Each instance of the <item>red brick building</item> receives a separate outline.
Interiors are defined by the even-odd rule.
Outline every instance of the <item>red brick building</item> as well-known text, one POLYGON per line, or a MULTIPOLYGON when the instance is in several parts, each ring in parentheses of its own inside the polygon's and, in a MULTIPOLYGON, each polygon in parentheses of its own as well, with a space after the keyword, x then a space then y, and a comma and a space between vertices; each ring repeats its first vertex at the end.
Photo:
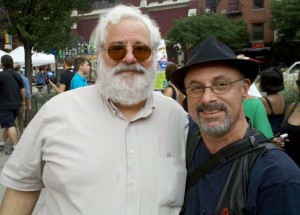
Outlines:
MULTIPOLYGON (((204 12, 212 11, 226 14, 229 18, 233 19, 242 18, 246 21, 249 31, 252 35, 252 42, 249 44, 245 44, 245 47, 238 52, 248 56, 269 63, 272 56, 272 47, 271 45, 274 39, 274 33, 270 26, 270 12, 269 7, 271 0, 126 0, 118 3, 129 3, 140 8, 156 20, 159 25, 163 38, 172 27, 174 20, 191 15, 200 15, 206 13, 204 12)), ((95 34, 95 28, 98 19, 101 14, 104 14, 108 11, 110 6, 101 1, 94 4, 94 8, 90 13, 84 14, 79 16, 80 18, 75 29, 78 35, 84 38, 85 42, 90 43, 94 40, 95 34)), ((171 48, 167 46, 168 54, 171 53, 170 59, 177 62, 176 53, 173 53, 171 48)))

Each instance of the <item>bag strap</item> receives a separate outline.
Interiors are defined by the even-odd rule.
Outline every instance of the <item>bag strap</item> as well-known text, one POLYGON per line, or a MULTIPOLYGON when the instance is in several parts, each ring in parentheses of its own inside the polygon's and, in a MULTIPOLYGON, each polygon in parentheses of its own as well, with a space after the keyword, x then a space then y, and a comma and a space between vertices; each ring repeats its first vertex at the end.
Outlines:
POLYGON ((187 170, 190 165, 191 165, 192 159, 199 142, 200 138, 200 133, 198 125, 194 122, 190 116, 189 117, 189 124, 188 137, 186 149, 186 164, 187 170))
POLYGON ((195 184, 197 183, 197 181, 212 170, 229 162, 250 152, 259 148, 264 147, 264 145, 259 145, 259 143, 267 142, 267 140, 265 136, 259 132, 257 132, 247 138, 232 144, 226 147, 215 154, 207 161, 191 173, 189 174, 187 178, 186 191, 195 184))
POLYGON ((232 166, 228 175, 217 205, 214 214, 220 215, 225 213, 221 213, 223 212, 224 208, 227 208, 229 213, 226 214, 232 214, 245 215, 247 214, 246 210, 247 206, 249 183, 251 172, 253 167, 258 159, 267 151, 273 149, 279 149, 276 145, 270 142, 266 142, 261 144, 266 147, 260 147, 234 160, 232 166))

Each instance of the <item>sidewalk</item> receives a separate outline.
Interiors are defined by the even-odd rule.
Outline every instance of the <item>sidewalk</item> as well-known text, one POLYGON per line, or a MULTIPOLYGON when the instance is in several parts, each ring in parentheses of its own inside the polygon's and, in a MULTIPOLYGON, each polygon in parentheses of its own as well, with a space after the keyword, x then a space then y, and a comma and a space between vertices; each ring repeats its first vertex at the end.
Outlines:
MULTIPOLYGON (((6 162, 10 156, 11 155, 7 155, 6 156, 5 151, 11 148, 12 144, 10 142, 6 144, 3 151, 0 151, 0 172, 2 172, 2 170, 6 162)), ((0 201, 1 203, 4 194, 5 188, 0 182, 0 201)), ((3 128, 2 130, 0 127, 0 141, 2 138, 3 128)))
MULTIPOLYGON (((2 172, 2 170, 7 160, 9 159, 10 155, 6 155, 5 152, 7 150, 11 148, 12 146, 11 142, 8 141, 5 145, 4 150, 2 151, 0 151, 0 172, 2 172)), ((0 183, 0 204, 1 204, 4 194, 6 188, 0 183)), ((36 208, 39 207, 43 203, 44 197, 43 191, 42 191, 39 199, 37 203, 36 208)), ((0 141, 2 138, 3 128, 2 130, 0 127, 0 141)), ((37 215, 37 212, 36 214, 34 210, 32 214, 33 215, 37 215)))

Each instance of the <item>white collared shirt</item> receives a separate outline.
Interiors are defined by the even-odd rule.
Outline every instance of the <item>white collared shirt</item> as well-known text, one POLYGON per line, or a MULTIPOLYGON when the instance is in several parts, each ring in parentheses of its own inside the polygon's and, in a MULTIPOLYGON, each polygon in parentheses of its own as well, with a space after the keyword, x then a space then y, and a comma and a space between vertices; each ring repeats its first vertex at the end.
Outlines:
POLYGON ((135 215, 178 214, 183 201, 186 176, 185 161, 185 149, 187 136, 188 122, 187 115, 177 102, 158 93, 154 92, 153 97, 149 98, 145 106, 132 121, 128 122, 112 104, 99 93, 98 89, 95 85, 59 94, 45 104, 25 130, 19 143, 3 170, 1 176, 1 182, 6 186, 17 190, 30 191, 39 190, 45 187, 45 198, 38 214, 69 215, 83 214, 90 215, 135 215))

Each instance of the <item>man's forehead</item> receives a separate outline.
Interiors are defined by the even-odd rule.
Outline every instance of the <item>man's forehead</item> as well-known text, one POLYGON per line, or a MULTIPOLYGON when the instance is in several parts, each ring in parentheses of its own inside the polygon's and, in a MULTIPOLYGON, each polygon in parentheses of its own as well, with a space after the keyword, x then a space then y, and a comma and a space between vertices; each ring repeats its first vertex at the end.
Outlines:
POLYGON ((110 43, 126 43, 126 41, 131 41, 129 42, 137 44, 140 43, 148 43, 150 40, 151 35, 149 30, 143 21, 130 19, 125 19, 115 24, 111 23, 107 26, 107 30, 106 41, 110 43))

